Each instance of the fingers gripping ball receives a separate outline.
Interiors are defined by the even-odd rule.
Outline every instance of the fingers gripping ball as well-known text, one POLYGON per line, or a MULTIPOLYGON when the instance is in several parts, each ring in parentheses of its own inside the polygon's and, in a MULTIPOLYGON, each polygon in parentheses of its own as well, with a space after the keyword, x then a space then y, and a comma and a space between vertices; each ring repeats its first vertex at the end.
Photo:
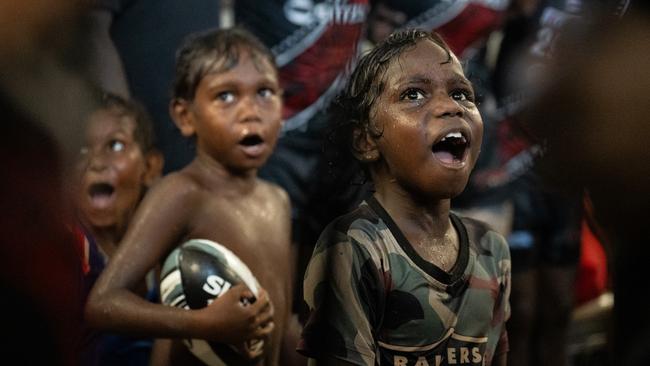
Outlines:
MULTIPOLYGON (((160 289, 162 304, 187 309, 199 309, 208 305, 215 299, 226 292, 233 286, 242 283, 246 285, 255 296, 259 296, 259 285, 249 269, 237 256, 224 246, 209 240, 199 239, 193 239, 184 243, 177 248, 167 257, 162 268, 160 289)), ((242 361, 232 346, 197 339, 190 339, 184 341, 192 353, 207 365, 214 366, 219 366, 242 361)), ((252 349, 261 349, 264 341, 256 341, 248 346, 252 349)))

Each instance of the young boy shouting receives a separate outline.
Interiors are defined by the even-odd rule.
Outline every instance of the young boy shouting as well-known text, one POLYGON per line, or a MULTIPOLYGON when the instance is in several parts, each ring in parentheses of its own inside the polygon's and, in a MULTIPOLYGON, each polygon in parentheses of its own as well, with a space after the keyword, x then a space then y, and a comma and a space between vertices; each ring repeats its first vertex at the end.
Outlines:
MULTIPOLYGON (((91 114, 86 130, 86 138, 77 162, 78 188, 75 192, 77 212, 83 227, 91 235, 84 248, 87 263, 86 286, 90 289, 116 249, 128 227, 133 214, 148 188, 161 176, 163 161, 162 154, 154 147, 152 126, 148 114, 139 104, 109 93, 102 93, 97 110, 91 114)), ((90 332, 84 349, 83 362, 91 363, 95 359, 98 365, 113 364, 148 365, 152 340, 126 337, 110 334, 99 336, 90 332)), ((142 281, 136 292, 152 301, 157 301, 157 286, 142 281)))
POLYGON ((376 190, 356 210, 335 220, 323 232, 312 255, 304 280, 304 293, 310 312, 302 337, 301 352, 313 359, 312 364, 325 365, 439 366, 444 365, 505 365, 507 346, 505 323, 509 314, 510 260, 507 243, 501 236, 482 223, 450 213, 450 200, 463 191, 479 154, 484 125, 475 103, 473 87, 467 79, 457 58, 438 35, 418 30, 396 32, 360 60, 346 88, 334 105, 335 140, 339 159, 344 161, 354 157, 367 169, 376 190))
MULTIPOLYGON (((195 139, 196 157, 186 168, 165 177, 149 191, 138 209, 120 246, 94 288, 86 309, 89 320, 96 326, 132 334, 144 334, 162 338, 196 338, 239 346, 242 364, 249 364, 249 359, 260 365, 277 365, 281 343, 290 314, 291 285, 290 269, 290 207, 287 194, 280 188, 257 178, 257 171, 270 155, 275 145, 281 123, 281 91, 273 55, 254 37, 241 29, 228 29, 195 35, 182 46, 177 57, 176 75, 170 111, 182 135, 195 139), (241 299, 254 297, 243 285, 235 286, 205 308, 189 310, 149 303, 134 293, 135 287, 150 269, 164 260, 171 250, 188 239, 208 239, 225 245, 247 265, 264 289, 253 304, 244 306, 241 299), (263 354, 239 345, 253 339, 265 339, 263 354)), ((182 346, 173 349, 188 352, 182 346)))
POLYGON ((80 218, 97 242, 106 260, 112 255, 126 230, 135 210, 149 187, 162 175, 163 155, 154 147, 152 124, 145 110, 138 104, 109 93, 105 93, 101 96, 100 107, 91 115, 86 132, 86 143, 81 150, 80 157, 77 164, 80 181, 80 186, 76 193, 76 200, 80 218))

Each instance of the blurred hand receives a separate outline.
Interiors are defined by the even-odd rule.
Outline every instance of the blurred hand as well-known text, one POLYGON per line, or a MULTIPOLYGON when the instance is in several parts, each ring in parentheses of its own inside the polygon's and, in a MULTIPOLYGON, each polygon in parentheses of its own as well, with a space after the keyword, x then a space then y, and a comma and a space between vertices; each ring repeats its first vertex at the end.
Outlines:
POLYGON ((264 343, 265 345, 264 339, 255 339, 243 343, 238 345, 231 346, 241 355, 246 359, 251 360, 262 356, 264 351, 264 343))

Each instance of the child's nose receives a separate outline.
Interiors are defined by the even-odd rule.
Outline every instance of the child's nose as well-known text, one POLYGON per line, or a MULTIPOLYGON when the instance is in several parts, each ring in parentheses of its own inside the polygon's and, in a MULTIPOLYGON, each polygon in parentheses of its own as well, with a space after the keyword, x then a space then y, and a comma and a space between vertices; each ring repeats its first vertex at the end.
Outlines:
POLYGON ((437 117, 462 117, 464 112, 463 107, 451 96, 447 93, 442 91, 434 94, 434 112, 437 117))
POLYGON ((108 166, 107 165, 106 153, 105 153, 98 151, 91 151, 87 154, 89 154, 88 159, 88 166, 90 170, 94 170, 99 171, 104 169, 108 166))
POLYGON ((239 112, 240 116, 239 120, 243 122, 256 121, 260 121, 261 119, 259 102, 257 96, 244 96, 240 104, 240 108, 239 112))

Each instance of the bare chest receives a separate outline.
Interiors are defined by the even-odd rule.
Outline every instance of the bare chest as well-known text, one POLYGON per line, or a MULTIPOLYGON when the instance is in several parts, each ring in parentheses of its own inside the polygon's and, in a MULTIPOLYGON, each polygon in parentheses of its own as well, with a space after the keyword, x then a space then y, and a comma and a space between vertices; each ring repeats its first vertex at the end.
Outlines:
POLYGON ((248 266, 259 283, 269 294, 281 324, 285 317, 280 314, 290 296, 288 284, 290 277, 290 229, 288 213, 270 200, 240 199, 232 200, 219 198, 211 200, 207 199, 195 213, 198 217, 193 220, 194 223, 187 234, 188 238, 202 238, 215 241, 227 247, 248 266))
POLYGON ((289 235, 286 215, 270 204, 261 200, 245 199, 220 199, 207 200, 196 210, 192 226, 187 234, 188 238, 203 238, 215 241, 229 248, 247 264, 252 270, 264 268, 288 254, 289 235))

